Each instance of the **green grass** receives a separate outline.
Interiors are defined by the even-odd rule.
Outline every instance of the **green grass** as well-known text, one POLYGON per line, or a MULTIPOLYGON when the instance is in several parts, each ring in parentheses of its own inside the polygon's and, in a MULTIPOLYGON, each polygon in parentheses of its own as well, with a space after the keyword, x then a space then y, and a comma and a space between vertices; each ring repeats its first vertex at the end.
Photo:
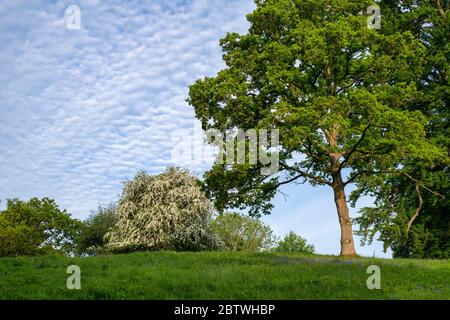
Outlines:
POLYGON ((326 256, 306 256, 271 254, 214 252, 202 253, 149 252, 121 255, 112 255, 84 258, 74 258, 55 256, 7 258, 0 258, 0 299, 450 299, 450 261, 422 260, 389 260, 366 258, 358 258, 347 260, 326 256), (67 290, 66 285, 66 268, 73 263, 81 267, 81 290, 67 290), (367 266, 377 264, 381 269, 381 290, 367 290, 366 281, 370 275, 366 273, 367 266))

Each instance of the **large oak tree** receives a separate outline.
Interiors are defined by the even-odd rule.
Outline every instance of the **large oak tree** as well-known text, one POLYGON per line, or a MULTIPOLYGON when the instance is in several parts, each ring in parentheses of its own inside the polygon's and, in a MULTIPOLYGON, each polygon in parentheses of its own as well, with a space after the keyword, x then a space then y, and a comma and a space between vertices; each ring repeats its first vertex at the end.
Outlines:
POLYGON ((205 174, 205 187, 219 211, 234 207, 242 208, 249 207, 251 215, 268 214, 273 206, 270 201, 280 186, 290 183, 308 182, 314 185, 326 185, 332 188, 341 230, 341 256, 352 256, 356 254, 353 240, 352 227, 346 196, 346 186, 367 175, 399 168, 400 162, 409 157, 431 162, 440 152, 426 141, 424 128, 425 120, 420 111, 409 111, 404 107, 419 96, 413 78, 422 71, 424 47, 410 32, 383 33, 368 27, 366 12, 373 1, 323 0, 256 0, 257 9, 247 17, 251 25, 247 34, 230 33, 221 41, 226 67, 215 76, 199 80, 190 87, 189 100, 202 124, 204 130, 213 129, 225 132, 229 129, 278 129, 280 133, 279 144, 279 172, 267 176, 260 170, 263 164, 227 164, 217 161, 211 170, 205 174))

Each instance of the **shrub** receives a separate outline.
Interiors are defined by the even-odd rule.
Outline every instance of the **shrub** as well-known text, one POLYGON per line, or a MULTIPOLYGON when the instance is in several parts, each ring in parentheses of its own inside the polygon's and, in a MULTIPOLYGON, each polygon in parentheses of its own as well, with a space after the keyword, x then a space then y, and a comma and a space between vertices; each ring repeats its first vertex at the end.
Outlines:
POLYGON ((0 212, 0 256, 43 255, 41 254, 55 253, 72 254, 75 252, 76 240, 78 236, 82 225, 80 221, 74 219, 64 210, 59 209, 54 200, 46 198, 42 199, 33 198, 27 202, 21 201, 16 199, 7 201, 7 207, 5 211, 0 212))
POLYGON ((125 252, 145 250, 187 250, 192 251, 212 249, 217 247, 217 240, 210 228, 210 222, 212 214, 212 205, 200 188, 200 182, 186 170, 175 168, 168 168, 165 173, 158 175, 149 175, 143 172, 138 173, 134 179, 126 183, 117 208, 118 221, 114 228, 105 236, 108 241, 107 247, 111 250, 117 252, 125 252))
POLYGON ((0 256, 24 256, 35 255, 40 253, 39 246, 41 242, 39 236, 36 240, 36 235, 30 227, 22 225, 13 224, 2 215, 0 215, 0 256))
POLYGON ((279 241, 277 246, 274 250, 278 252, 289 253, 314 254, 314 246, 306 243, 308 242, 303 238, 292 231, 283 238, 283 239, 279 241))
POLYGON ((108 206, 100 207, 94 212, 83 222, 83 226, 78 242, 77 250, 79 255, 92 255, 99 254, 105 251, 105 235, 114 227, 118 220, 116 213, 116 208, 115 204, 109 204, 108 206))
POLYGON ((216 233, 224 248, 231 251, 256 251, 267 250, 272 247, 276 240, 270 227, 258 219, 249 217, 238 213, 226 213, 219 215, 213 220, 212 225, 213 231, 216 233))

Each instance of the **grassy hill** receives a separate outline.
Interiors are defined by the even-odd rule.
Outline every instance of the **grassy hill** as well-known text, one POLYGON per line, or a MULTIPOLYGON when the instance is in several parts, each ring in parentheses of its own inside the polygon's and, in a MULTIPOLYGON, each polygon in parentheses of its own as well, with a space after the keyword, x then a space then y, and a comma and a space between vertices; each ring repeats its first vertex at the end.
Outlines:
POLYGON ((0 258, 0 299, 450 299, 450 261, 420 260, 389 260, 366 258, 357 258, 348 260, 327 256, 302 256, 273 254, 209 252, 203 253, 150 252, 121 255, 112 255, 84 258, 72 258, 55 256, 7 258, 0 258), (81 267, 81 290, 67 290, 66 285, 66 268, 73 263, 81 267), (381 290, 368 290, 365 281, 370 275, 366 273, 367 266, 376 264, 381 268, 381 290))

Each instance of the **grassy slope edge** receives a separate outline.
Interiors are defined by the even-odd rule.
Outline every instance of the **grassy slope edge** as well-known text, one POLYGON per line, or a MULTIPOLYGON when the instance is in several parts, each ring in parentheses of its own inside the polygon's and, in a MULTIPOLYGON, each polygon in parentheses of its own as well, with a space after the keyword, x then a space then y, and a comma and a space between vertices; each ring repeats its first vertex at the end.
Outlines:
POLYGON ((111 255, 83 258, 74 258, 55 256, 7 258, 0 258, 0 299, 450 299, 450 261, 424 260, 390 260, 366 258, 358 258, 344 260, 337 257, 315 255, 311 256, 285 255, 269 253, 238 253, 216 252, 190 253, 160 252, 149 252, 120 255, 111 255), (73 264, 81 267, 81 290, 67 290, 66 285, 67 274, 66 268, 73 264), (369 265, 378 265, 381 269, 381 290, 368 290, 365 281, 370 276, 366 271, 369 265))

